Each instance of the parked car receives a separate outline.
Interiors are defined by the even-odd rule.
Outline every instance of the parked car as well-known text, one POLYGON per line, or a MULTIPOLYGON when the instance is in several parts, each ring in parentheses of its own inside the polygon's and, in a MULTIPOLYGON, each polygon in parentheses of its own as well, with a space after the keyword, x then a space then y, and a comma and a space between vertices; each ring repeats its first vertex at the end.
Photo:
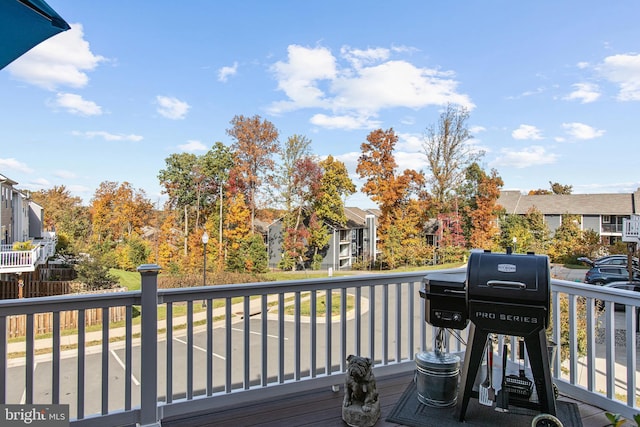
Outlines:
MULTIPOLYGON (((586 264, 591 267, 603 265, 612 265, 627 266, 628 262, 628 256, 619 254, 620 255, 611 255, 598 258, 596 260, 592 260, 587 257, 581 257, 577 258, 577 260, 586 264)), ((640 268, 640 263, 637 257, 633 257, 632 260, 633 266, 636 268, 640 268)))
MULTIPOLYGON (((614 266, 604 265, 600 266, 596 265, 586 272, 584 282, 586 283, 598 285, 602 285, 613 282, 625 281, 629 281, 629 273, 626 266, 614 266)), ((633 268, 633 280, 637 280, 640 281, 640 270, 633 268)))

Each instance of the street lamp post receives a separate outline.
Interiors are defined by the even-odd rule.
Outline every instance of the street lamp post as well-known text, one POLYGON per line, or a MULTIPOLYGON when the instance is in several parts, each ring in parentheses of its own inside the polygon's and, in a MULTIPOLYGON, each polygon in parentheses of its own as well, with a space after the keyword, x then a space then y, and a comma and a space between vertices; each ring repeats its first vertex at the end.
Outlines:
MULTIPOLYGON (((205 231, 202 236, 202 240, 204 251, 203 250, 204 256, 203 277, 203 286, 206 286, 206 269, 207 253, 206 249, 209 238, 209 234, 205 231)), ((204 301, 203 299, 202 306, 206 306, 205 299, 204 301)))

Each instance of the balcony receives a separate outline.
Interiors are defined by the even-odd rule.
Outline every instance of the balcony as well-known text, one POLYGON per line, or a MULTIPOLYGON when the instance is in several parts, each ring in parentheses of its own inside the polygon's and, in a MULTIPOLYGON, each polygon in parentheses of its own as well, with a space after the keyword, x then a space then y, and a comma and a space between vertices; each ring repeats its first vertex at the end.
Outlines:
POLYGON ((54 233, 47 233, 46 237, 42 239, 32 240, 33 248, 29 250, 14 250, 12 245, 0 244, 0 273, 14 273, 31 272, 35 271, 38 265, 46 263, 49 258, 55 254, 57 239, 54 233))
MULTIPOLYGON (((157 290, 158 266, 140 266, 142 291, 92 295, 77 295, 0 301, 0 404, 28 403, 69 404, 71 426, 178 425, 240 425, 232 415, 243 415, 248 423, 298 424, 342 425, 339 407, 343 394, 330 391, 343 385, 347 355, 358 354, 372 358, 383 401, 388 411, 415 372, 415 353, 433 349, 434 331, 424 320, 424 303, 418 294, 425 272, 355 276, 335 278, 157 290), (70 312, 81 319, 94 308, 102 308, 102 326, 95 330, 80 324, 77 330, 62 334, 60 318, 70 312), (25 340, 8 342, 8 328, 17 316, 26 318, 27 330, 25 340), (42 326, 34 323, 39 313, 52 313, 50 333, 41 338, 42 326), (126 313, 124 322, 110 325, 111 307, 122 307, 126 313), (337 307, 336 312, 324 311, 323 307, 337 307)), ((558 279, 552 280, 553 325, 563 325, 553 329, 552 339, 560 344, 559 356, 552 368, 554 382, 564 398, 583 402, 588 414, 599 413, 598 425, 606 424, 602 410, 619 413, 628 419, 640 411, 635 398, 638 393, 637 334, 620 335, 620 330, 635 331, 637 326, 636 308, 640 306, 640 295, 558 279), (624 305, 625 312, 614 312, 615 303, 624 305), (605 305, 603 312, 596 309, 596 301, 605 305), (579 342, 586 343, 584 352, 579 351, 579 342)), ((449 334, 446 343, 450 352, 464 351, 464 344, 449 334)))

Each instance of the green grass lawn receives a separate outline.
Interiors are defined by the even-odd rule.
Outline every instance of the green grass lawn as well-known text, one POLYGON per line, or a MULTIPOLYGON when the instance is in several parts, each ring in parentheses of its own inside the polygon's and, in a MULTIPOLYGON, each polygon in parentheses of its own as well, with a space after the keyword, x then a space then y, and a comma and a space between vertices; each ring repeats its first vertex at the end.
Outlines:
POLYGON ((132 272, 118 269, 112 269, 108 272, 118 278, 120 285, 126 288, 131 291, 140 290, 141 282, 141 278, 140 273, 136 272, 132 272))

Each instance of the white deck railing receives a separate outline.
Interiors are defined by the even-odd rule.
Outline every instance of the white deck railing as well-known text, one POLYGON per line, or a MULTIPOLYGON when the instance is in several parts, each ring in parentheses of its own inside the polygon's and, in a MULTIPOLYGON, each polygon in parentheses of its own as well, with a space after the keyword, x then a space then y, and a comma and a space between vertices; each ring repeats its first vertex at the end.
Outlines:
POLYGON ((12 245, 0 245, 0 273, 15 273, 35 271, 37 266, 46 262, 48 258, 54 255, 57 240, 54 235, 41 240, 33 241, 34 248, 27 250, 14 250, 12 245))
MULTIPOLYGON (((425 272, 371 275, 306 280, 157 290, 158 265, 141 266, 142 291, 97 295, 77 295, 0 301, 0 404, 30 403, 69 404, 72 426, 160 425, 164 418, 184 416, 231 405, 343 384, 347 355, 357 354, 373 358, 376 376, 415 371, 415 353, 433 349, 433 328, 424 321, 424 300, 418 296, 425 272), (109 325, 109 310, 104 310, 104 325, 96 332, 82 326, 70 336, 60 332, 60 313, 70 311, 83 318, 87 309, 115 307, 126 307, 126 321, 121 325, 109 325), (35 313, 53 312, 54 332, 50 338, 37 339, 33 332, 35 313), (8 320, 15 315, 25 315, 28 328, 24 342, 7 342, 8 320), (320 307, 335 307, 333 315, 320 307), (140 322, 134 315, 140 306, 140 322)), ((638 392, 637 334, 628 334, 621 344, 615 340, 617 326, 636 331, 635 307, 640 307, 640 294, 553 279, 552 288, 553 318, 555 340, 561 344, 557 354, 568 354, 567 359, 555 358, 554 381, 562 393, 629 418, 640 411, 634 399, 638 392), (617 302, 627 306, 621 326, 612 305, 617 302), (586 333, 586 351, 581 354, 578 336, 586 333), (606 301, 603 313, 594 308, 596 300, 606 301), (579 307, 586 302, 585 315, 579 307)), ((465 346, 450 333, 447 343, 449 351, 463 351, 465 346)))
POLYGON ((630 219, 623 219, 622 242, 640 242, 640 215, 632 215, 630 219))

